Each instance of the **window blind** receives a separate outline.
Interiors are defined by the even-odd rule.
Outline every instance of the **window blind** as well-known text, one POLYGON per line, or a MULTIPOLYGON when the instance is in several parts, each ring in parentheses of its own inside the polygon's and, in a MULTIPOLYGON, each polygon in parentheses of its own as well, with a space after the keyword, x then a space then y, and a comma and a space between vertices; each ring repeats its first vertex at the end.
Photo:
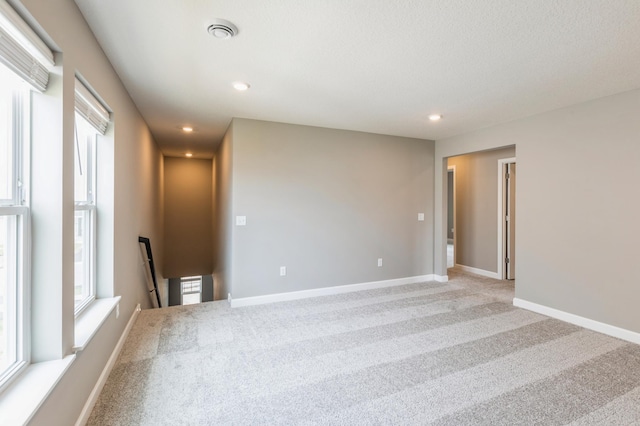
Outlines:
POLYGON ((81 81, 76 78, 75 87, 75 111, 84 118, 97 130, 104 135, 110 121, 109 112, 103 105, 87 88, 81 81))
POLYGON ((0 0, 0 61, 39 91, 45 91, 49 80, 49 68, 54 65, 53 53, 33 30, 22 19, 5 0, 0 0))

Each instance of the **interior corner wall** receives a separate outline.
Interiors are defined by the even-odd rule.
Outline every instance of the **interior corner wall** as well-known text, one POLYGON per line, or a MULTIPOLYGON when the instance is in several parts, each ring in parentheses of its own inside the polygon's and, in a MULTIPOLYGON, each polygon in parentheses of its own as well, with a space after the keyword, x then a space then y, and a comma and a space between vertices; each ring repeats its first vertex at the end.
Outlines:
MULTIPOLYGON (((78 72, 102 98, 113 112, 114 145, 112 150, 114 170, 111 175, 113 180, 113 220, 112 272, 114 289, 113 294, 121 297, 119 319, 112 312, 84 350, 78 353, 76 359, 33 417, 31 424, 74 425, 138 303, 144 308, 150 307, 138 242, 139 235, 150 237, 160 272, 162 265, 162 196, 161 192, 162 156, 147 126, 74 2, 67 0, 10 0, 11 4, 56 48, 57 68, 62 71, 64 97, 57 102, 60 106, 63 132, 50 136, 64 139, 57 146, 61 146, 65 164, 73 164, 74 76, 78 72)), ((70 336, 70 342, 64 341, 65 355, 70 355, 74 332, 73 311, 73 279, 54 284, 60 278, 51 276, 47 285, 64 287, 65 306, 71 308, 63 314, 71 321, 63 321, 64 334, 70 336)), ((58 203, 73 211, 73 180, 71 167, 70 178, 61 180, 62 189, 56 187, 51 190, 63 194, 58 203)), ((73 245, 66 243, 58 245, 65 251, 62 268, 68 276, 73 274, 73 245)), ((73 213, 63 218, 61 239, 73 241, 73 213)), ((39 323, 32 323, 32 336, 37 340, 39 323)), ((40 271, 32 275, 35 279, 49 271, 40 271)), ((34 229, 34 240, 38 240, 40 229, 34 229)), ((46 98, 59 95, 46 92, 41 97, 46 98)), ((32 310, 32 317, 37 317, 39 313, 32 310)), ((57 185, 60 181, 54 179, 51 185, 57 185)))
POLYGON ((433 171, 434 141, 296 125, 241 119, 233 119, 233 216, 246 216, 247 225, 233 227, 233 298, 239 298, 427 275, 433 273, 433 171), (282 265, 286 267, 286 276, 279 276, 282 265), (425 213, 425 221, 418 221, 418 213, 425 213), (378 268, 377 261, 383 258, 383 266, 378 268))
POLYGON ((497 250, 498 244, 498 159, 515 158, 515 147, 485 151, 448 158, 448 166, 455 166, 456 224, 455 223, 456 263, 462 265, 490 272, 498 273, 498 254, 497 250))
POLYGON ((436 142, 436 248, 441 255, 435 270, 446 268, 441 259, 446 247, 446 221, 443 199, 443 159, 460 154, 516 144, 518 164, 516 242, 518 276, 516 282, 516 297, 520 299, 635 332, 640 332, 640 310, 636 307, 640 296, 640 270, 636 267, 640 229, 640 199, 635 196, 640 178, 640 119, 640 90, 633 90, 436 142))
POLYGON ((213 248, 212 218, 212 160, 164 157, 164 210, 165 214, 164 227, 164 262, 163 275, 172 278, 200 275, 210 275, 212 271, 213 248))
POLYGON ((232 122, 217 150, 213 160, 213 171, 212 175, 213 185, 213 258, 214 300, 226 299, 231 292, 232 280, 232 247, 233 243, 232 208, 233 190, 232 186, 234 123, 232 122))

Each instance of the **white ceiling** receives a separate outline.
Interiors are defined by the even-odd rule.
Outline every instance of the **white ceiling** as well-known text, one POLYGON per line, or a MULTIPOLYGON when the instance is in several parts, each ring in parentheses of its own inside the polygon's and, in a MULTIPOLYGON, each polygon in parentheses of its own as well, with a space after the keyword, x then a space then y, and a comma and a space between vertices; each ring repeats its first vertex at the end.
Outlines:
POLYGON ((182 155, 190 149, 199 157, 211 157, 233 117, 240 117, 438 140, 492 125, 640 87, 640 0, 402 0, 75 0, 141 112, 165 155, 182 155), (240 34, 229 40, 216 40, 205 31, 209 19, 224 18, 237 25, 240 34), (251 84, 251 90, 240 94, 230 84, 239 80, 251 84), (442 113, 445 119, 436 123, 428 122, 428 114, 442 113), (197 130, 186 136, 178 128, 189 123, 197 130))

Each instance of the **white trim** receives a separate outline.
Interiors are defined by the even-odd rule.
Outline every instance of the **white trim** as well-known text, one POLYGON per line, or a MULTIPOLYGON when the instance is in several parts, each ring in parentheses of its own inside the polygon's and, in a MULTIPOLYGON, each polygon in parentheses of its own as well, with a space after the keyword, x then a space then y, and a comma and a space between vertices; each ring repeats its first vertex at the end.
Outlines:
POLYGON ((358 291, 375 289, 430 281, 434 281, 434 274, 379 281, 361 283, 346 285, 320 288, 290 292, 242 298, 230 299, 230 304, 232 308, 278 302, 296 300, 313 297, 341 294, 358 291))
MULTIPOLYGON (((457 264, 456 263, 457 233, 456 231, 457 225, 457 216, 456 212, 457 208, 456 201, 456 178, 457 174, 456 165, 448 165, 447 170, 447 185, 448 183, 448 174, 451 169, 453 176, 453 229, 454 227, 453 236, 453 265, 457 264)), ((447 219, 447 241, 448 239, 448 231, 449 233, 448 224, 448 216, 447 219)))
POLYGON ((77 211, 87 211, 96 210, 96 205, 94 204, 90 204, 83 202, 76 202, 74 206, 74 210, 77 211))
POLYGON ((448 282, 448 275, 433 275, 433 280, 437 282, 448 282))
POLYGON ((88 344, 112 312, 121 299, 121 295, 113 298, 107 298, 93 299, 89 306, 79 315, 75 319, 74 347, 71 349, 76 353, 85 349, 88 344))
POLYGON ((517 298, 513 298, 513 305, 519 308, 525 309, 582 327, 636 344, 640 344, 640 333, 635 332, 625 329, 590 319, 531 302, 517 298))
POLYGON ((510 158, 498 159, 498 210, 497 208, 498 215, 497 219, 498 223, 497 230, 498 228, 497 249, 497 279, 504 279, 504 255, 504 234, 503 230, 506 225, 505 225, 504 194, 504 181, 503 170, 505 164, 514 163, 516 162, 516 157, 512 157, 510 158))
POLYGON ((30 364, 26 369, 0 396, 0 425, 24 425, 28 423, 47 398, 76 358, 75 353, 58 360, 30 364))
POLYGON ((27 215, 29 212, 29 207, 21 205, 16 205, 18 206, 0 206, 0 215, 5 216, 10 216, 27 215))
POLYGON ((454 268, 465 272, 471 273, 482 276, 495 279, 501 279, 498 273, 477 268, 459 264, 455 264, 454 268))
POLYGON ((85 404, 75 425, 78 426, 82 426, 86 424, 98 398, 111 372, 127 338, 133 325, 134 324, 141 309, 138 303, 126 326, 104 368, 98 380, 85 404))

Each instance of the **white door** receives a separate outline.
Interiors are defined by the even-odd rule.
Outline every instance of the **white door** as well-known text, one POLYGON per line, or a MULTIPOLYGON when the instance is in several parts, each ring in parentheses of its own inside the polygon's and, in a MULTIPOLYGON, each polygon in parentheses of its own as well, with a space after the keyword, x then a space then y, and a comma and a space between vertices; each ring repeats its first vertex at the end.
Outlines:
POLYGON ((512 280, 516 277, 515 234, 516 210, 516 163, 505 163, 505 206, 506 210, 505 225, 505 233, 506 237, 505 242, 505 263, 506 279, 512 280))

